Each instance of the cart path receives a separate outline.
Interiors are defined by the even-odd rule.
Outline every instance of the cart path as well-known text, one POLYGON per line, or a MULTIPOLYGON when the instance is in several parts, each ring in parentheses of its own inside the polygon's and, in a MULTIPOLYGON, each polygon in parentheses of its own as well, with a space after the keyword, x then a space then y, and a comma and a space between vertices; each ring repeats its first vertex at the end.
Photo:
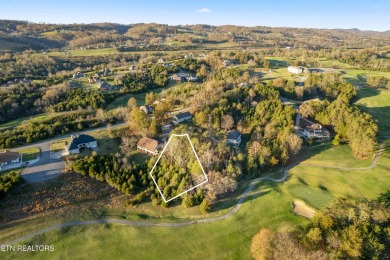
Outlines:
MULTIPOLYGON (((203 223, 210 223, 224 220, 232 216, 238 211, 250 192, 254 189, 255 185, 261 181, 266 180, 276 182, 283 182, 287 178, 289 170, 298 164, 294 164, 285 168, 283 171, 283 175, 280 179, 275 179, 267 176, 254 179, 240 197, 239 201, 237 203, 230 211, 223 215, 215 217, 183 222, 163 223, 165 222, 158 223, 139 221, 134 221, 115 219, 100 219, 85 221, 76 221, 63 223, 42 229, 4 244, 5 245, 13 245, 42 234, 55 230, 68 227, 102 224, 117 224, 138 227, 146 227, 150 226, 161 227, 180 227, 203 223)), ((353 168, 318 166, 302 164, 302 166, 316 167, 329 168, 341 170, 360 170, 371 169, 377 166, 377 164, 384 150, 385 139, 390 138, 387 136, 382 139, 378 152, 374 155, 374 159, 371 165, 366 167, 353 168)))

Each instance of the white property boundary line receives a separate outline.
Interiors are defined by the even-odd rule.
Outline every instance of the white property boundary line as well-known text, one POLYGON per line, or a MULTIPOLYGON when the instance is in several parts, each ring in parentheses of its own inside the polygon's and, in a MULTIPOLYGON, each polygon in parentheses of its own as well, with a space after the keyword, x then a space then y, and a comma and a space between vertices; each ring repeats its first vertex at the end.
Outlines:
POLYGON ((179 197, 188 192, 194 189, 207 182, 208 182, 208 178, 199 159, 197 154, 191 141, 188 134, 172 134, 164 148, 160 154, 156 162, 153 167, 149 173, 153 181, 157 188, 165 203, 167 203, 172 200, 179 197), (153 177, 152 173, 162 156, 168 146, 170 142, 173 137, 183 137, 183 136, 187 137, 188 140, 194 153, 196 158, 198 161, 203 174, 205 177, 205 181, 202 182, 172 198, 168 200, 166 200, 154 177, 153 177))

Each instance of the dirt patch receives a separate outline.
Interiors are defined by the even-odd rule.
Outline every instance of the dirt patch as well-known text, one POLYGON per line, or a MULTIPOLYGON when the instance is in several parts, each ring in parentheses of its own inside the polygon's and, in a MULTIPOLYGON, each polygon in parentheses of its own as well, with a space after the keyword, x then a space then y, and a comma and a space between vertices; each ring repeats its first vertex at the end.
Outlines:
POLYGON ((309 219, 313 218, 316 212, 315 210, 311 208, 303 202, 297 200, 293 202, 293 214, 305 217, 309 219))
POLYGON ((18 185, 10 190, 0 201, 0 224, 4 224, 13 221, 25 218, 36 218, 56 214, 60 214, 72 211, 79 211, 87 209, 103 209, 119 207, 123 207, 126 200, 130 199, 130 195, 125 195, 110 186, 106 183, 75 173, 65 173, 54 179, 40 183, 25 183, 18 185))

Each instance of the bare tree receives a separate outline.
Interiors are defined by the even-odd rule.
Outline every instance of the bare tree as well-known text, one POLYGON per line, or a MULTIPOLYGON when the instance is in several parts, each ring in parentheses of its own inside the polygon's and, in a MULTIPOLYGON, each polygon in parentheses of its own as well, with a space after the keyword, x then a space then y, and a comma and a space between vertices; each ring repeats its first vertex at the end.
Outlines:
POLYGON ((232 128, 234 124, 234 120, 232 116, 230 115, 224 115, 223 117, 222 115, 221 122, 221 128, 222 128, 226 130, 228 130, 232 128))

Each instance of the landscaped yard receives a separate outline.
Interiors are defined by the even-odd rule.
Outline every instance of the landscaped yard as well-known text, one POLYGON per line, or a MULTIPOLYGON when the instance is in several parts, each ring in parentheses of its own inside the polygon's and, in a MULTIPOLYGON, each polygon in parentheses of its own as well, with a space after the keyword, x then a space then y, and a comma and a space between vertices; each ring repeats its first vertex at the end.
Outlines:
POLYGON ((95 131, 88 134, 92 136, 97 140, 98 149, 97 152, 99 154, 107 154, 112 153, 114 154, 119 151, 120 140, 120 136, 119 131, 122 131, 122 127, 118 129, 107 130, 103 130, 95 131), (111 135, 110 133, 111 130, 111 135))
POLYGON ((135 151, 130 157, 130 159, 131 161, 140 165, 144 164, 145 162, 146 161, 151 157, 143 153, 141 153, 137 151, 135 151))
POLYGON ((39 158, 40 150, 40 149, 36 147, 31 147, 33 148, 28 148, 20 150, 17 151, 22 154, 22 161, 24 162, 37 159, 39 158))

